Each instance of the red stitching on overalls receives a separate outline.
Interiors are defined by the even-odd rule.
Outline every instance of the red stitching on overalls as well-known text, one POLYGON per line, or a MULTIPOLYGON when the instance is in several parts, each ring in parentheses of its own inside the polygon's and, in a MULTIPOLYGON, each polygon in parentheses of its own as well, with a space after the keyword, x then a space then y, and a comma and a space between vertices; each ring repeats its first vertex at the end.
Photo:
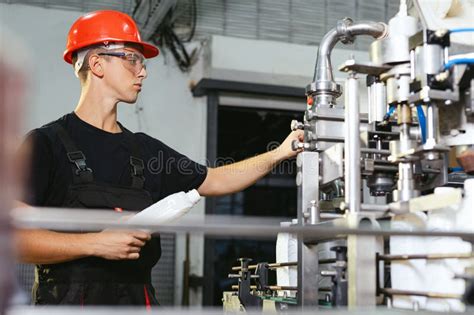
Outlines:
POLYGON ((147 290, 146 285, 144 285, 144 290, 145 300, 145 304, 146 308, 148 311, 151 310, 151 306, 148 293, 147 290))

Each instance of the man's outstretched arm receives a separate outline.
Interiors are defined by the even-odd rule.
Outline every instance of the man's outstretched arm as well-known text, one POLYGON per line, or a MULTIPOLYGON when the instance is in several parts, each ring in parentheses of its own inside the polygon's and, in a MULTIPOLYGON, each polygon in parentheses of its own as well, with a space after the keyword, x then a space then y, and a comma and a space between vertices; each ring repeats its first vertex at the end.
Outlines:
POLYGON ((295 156, 300 151, 292 151, 291 144, 293 140, 303 141, 303 131, 299 130, 291 133, 278 148, 251 158, 235 163, 215 168, 209 168, 207 176, 205 180, 198 190, 199 193, 204 196, 216 196, 234 193, 242 190, 252 185, 267 174, 278 164, 284 160, 295 156))

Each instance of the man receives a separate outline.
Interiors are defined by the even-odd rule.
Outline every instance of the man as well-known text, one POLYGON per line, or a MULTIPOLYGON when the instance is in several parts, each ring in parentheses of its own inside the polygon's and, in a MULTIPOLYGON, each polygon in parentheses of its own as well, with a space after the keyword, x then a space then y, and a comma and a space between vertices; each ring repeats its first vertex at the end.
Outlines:
MULTIPOLYGON (((81 17, 71 26, 63 60, 73 64, 75 73, 81 83, 81 95, 74 112, 31 132, 27 139, 32 148, 31 185, 26 203, 37 206, 140 210, 175 192, 197 189, 202 196, 216 196, 237 192, 251 185, 266 174, 279 162, 297 154, 290 147, 293 140, 302 140, 302 132, 292 132, 278 149, 241 162, 217 168, 207 168, 190 160, 159 141, 143 133, 132 133, 117 121, 117 106, 118 102, 135 103, 147 73, 144 59, 158 56, 159 49, 141 40, 136 24, 129 16, 120 12, 106 10, 89 13, 81 17), (161 164, 174 160, 159 172, 147 165, 159 153, 161 164)), ((34 296, 36 304, 125 305, 148 305, 157 304, 149 272, 159 259, 161 251, 159 238, 142 231, 128 231, 106 230, 95 233, 66 233, 44 230, 26 230, 19 232, 19 254, 23 261, 37 264, 34 296)))

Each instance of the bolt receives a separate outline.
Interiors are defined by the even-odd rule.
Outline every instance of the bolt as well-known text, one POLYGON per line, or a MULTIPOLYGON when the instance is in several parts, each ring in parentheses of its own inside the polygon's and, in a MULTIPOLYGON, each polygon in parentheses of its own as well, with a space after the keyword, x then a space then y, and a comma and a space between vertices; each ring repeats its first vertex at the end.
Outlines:
POLYGON ((447 80, 449 76, 449 72, 447 71, 443 71, 445 72, 442 72, 435 76, 435 80, 439 82, 441 82, 447 80))
POLYGON ((445 36, 448 32, 448 30, 446 29, 439 29, 435 32, 435 36, 440 37, 441 37, 445 36))
POLYGON ((451 129, 450 131, 450 135, 454 137, 460 134, 459 130, 455 129, 451 129))
POLYGON ((294 131, 295 131, 299 129, 301 130, 304 129, 304 124, 296 120, 292 120, 290 126, 291 130, 294 131))

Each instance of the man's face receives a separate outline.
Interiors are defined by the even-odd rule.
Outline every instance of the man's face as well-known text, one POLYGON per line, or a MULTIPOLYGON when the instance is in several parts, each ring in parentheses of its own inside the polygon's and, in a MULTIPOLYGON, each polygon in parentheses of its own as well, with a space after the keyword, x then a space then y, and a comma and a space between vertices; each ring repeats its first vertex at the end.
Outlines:
POLYGON ((121 49, 99 52, 98 54, 106 59, 104 65, 104 82, 116 98, 127 103, 135 103, 137 99, 138 95, 142 88, 143 81, 147 76, 146 68, 144 64, 145 59, 139 50, 132 47, 126 47, 121 49))

